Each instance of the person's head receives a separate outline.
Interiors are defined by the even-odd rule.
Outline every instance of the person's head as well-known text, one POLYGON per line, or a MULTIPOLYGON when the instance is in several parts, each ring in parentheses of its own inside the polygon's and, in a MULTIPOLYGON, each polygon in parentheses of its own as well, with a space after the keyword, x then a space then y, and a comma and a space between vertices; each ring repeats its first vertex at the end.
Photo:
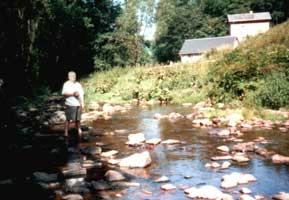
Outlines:
POLYGON ((76 73, 74 71, 70 71, 68 74, 68 80, 75 82, 76 80, 76 73))

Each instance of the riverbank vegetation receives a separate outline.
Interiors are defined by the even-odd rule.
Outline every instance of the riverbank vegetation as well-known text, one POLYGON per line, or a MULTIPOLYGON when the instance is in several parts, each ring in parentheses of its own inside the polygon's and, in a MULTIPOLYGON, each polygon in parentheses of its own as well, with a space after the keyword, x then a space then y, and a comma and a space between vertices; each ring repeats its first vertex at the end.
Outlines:
POLYGON ((289 22, 276 26, 266 33, 255 37, 250 38, 233 51, 227 50, 220 52, 212 52, 208 54, 199 62, 186 64, 176 63, 169 65, 155 65, 139 67, 135 67, 115 68, 111 70, 92 74, 86 79, 82 81, 86 90, 86 95, 88 102, 96 100, 99 101, 122 102, 129 101, 133 99, 143 100, 153 100, 168 101, 174 103, 183 103, 188 102, 195 103, 209 99, 218 102, 232 103, 238 106, 257 107, 276 109, 289 106, 289 54, 288 50, 289 44, 289 35, 287 34, 289 30, 289 22))

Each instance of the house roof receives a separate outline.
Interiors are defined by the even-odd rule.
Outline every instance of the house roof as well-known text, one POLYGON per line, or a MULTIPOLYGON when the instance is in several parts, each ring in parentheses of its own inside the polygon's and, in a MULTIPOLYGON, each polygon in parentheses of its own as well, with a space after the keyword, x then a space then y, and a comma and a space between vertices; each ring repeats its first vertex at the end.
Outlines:
POLYGON ((185 40, 181 49, 179 53, 181 55, 196 54, 200 53, 204 53, 211 50, 225 45, 234 46, 234 42, 238 39, 236 37, 230 36, 226 36, 222 37, 206 38, 195 39, 191 39, 185 40))
POLYGON ((243 22, 254 21, 265 21, 263 20, 270 21, 272 19, 270 13, 268 12, 261 12, 257 13, 249 12, 251 13, 236 14, 228 15, 228 22, 231 23, 243 22))

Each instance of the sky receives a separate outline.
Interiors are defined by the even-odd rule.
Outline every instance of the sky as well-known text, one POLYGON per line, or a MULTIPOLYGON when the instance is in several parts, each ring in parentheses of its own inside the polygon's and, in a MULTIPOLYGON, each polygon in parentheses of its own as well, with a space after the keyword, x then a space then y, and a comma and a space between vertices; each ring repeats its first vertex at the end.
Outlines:
MULTIPOLYGON (((144 38, 147 40, 154 40, 154 35, 156 30, 156 26, 154 22, 152 25, 145 27, 147 28, 143 27, 145 26, 141 27, 141 33, 139 34, 144 35, 144 38)), ((115 0, 113 1, 118 2, 122 4, 124 3, 124 0, 115 0)))

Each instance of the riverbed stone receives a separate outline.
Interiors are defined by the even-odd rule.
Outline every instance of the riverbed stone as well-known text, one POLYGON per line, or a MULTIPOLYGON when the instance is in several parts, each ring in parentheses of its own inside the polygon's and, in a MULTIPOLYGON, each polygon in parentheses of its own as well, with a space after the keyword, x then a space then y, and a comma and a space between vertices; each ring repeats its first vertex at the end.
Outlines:
POLYGON ((243 195, 241 195, 239 199, 240 200, 254 200, 256 199, 251 196, 246 194, 243 195))
POLYGON ((217 151, 218 149, 219 151, 228 153, 230 150, 228 146, 223 146, 225 145, 217 147, 217 151))
POLYGON ((245 187, 244 187, 240 189, 240 192, 243 194, 250 194, 253 192, 251 190, 245 187))
POLYGON ((119 153, 118 152, 117 150, 109 150, 111 151, 102 152, 101 155, 103 157, 111 157, 119 153))
POLYGON ((159 183, 162 182, 168 182, 171 180, 169 178, 165 176, 161 176, 161 177, 155 180, 155 182, 159 183))
POLYGON ((272 162, 276 164, 289 164, 289 157, 278 154, 276 154, 272 156, 272 162))
POLYGON ((102 148, 97 146, 95 147, 88 147, 82 148, 80 149, 81 153, 88 155, 97 155, 101 154, 102 150, 102 148))
POLYGON ((175 190, 176 188, 176 186, 172 184, 164 184, 166 185, 162 185, 161 188, 163 190, 167 191, 171 190, 175 190))
POLYGON ((137 153, 122 159, 120 159, 119 166, 122 167, 139 168, 143 168, 151 164, 152 161, 150 155, 148 151, 145 151, 141 153, 137 153))
POLYGON ((129 134, 128 137, 128 142, 125 144, 132 145, 137 145, 142 143, 145 142, 145 137, 143 133, 137 133, 135 134, 129 134))
POLYGON ((226 161, 222 163, 221 168, 222 169, 228 169, 231 165, 232 164, 228 161, 226 161))
POLYGON ((289 193, 281 192, 280 193, 273 196, 273 199, 278 200, 289 200, 289 193))
POLYGON ((62 199, 65 200, 83 200, 83 197, 81 195, 77 194, 70 194, 63 196, 62 199))
POLYGON ((224 175, 222 178, 221 187, 225 189, 228 189, 233 188, 240 184, 248 184, 248 183, 257 181, 257 180, 254 176, 250 174, 246 174, 235 172, 232 173, 227 175, 224 175))
POLYGON ((248 152, 252 152, 254 151, 256 146, 254 142, 247 142, 245 143, 240 143, 233 145, 233 148, 231 148, 235 151, 248 152))
POLYGON ((232 160, 233 157, 231 155, 227 155, 225 156, 217 156, 211 157, 211 160, 215 161, 222 160, 232 160))
POLYGON ((223 195, 224 195, 220 190, 213 186, 209 185, 204 185, 206 186, 202 186, 199 188, 193 187, 189 188, 184 191, 187 195, 188 193, 188 197, 196 199, 222 199, 223 195))
POLYGON ((107 190, 111 189, 111 185, 106 182, 106 181, 101 180, 99 181, 93 181, 91 182, 92 186, 93 189, 97 191, 100 191, 107 190))
POLYGON ((161 139, 157 138, 153 138, 145 141, 147 142, 145 143, 150 144, 156 145, 160 143, 161 143, 161 139))
POLYGON ((239 163, 242 163, 250 161, 250 159, 246 156, 247 155, 242 153, 238 153, 234 155, 233 154, 232 160, 239 163))
POLYGON ((193 124, 203 126, 208 126, 206 127, 210 126, 213 126, 213 122, 209 119, 208 118, 205 118, 201 119, 196 119, 192 121, 193 124))
POLYGON ((106 172, 104 176, 105 176, 106 180, 111 181, 109 182, 117 181, 121 181, 127 179, 119 172, 114 170, 110 170, 106 172))
POLYGON ((34 180, 38 182, 42 182, 47 183, 56 182, 58 179, 58 174, 50 174, 43 172, 34 172, 33 175, 34 180))
POLYGON ((179 144, 182 142, 180 140, 172 139, 167 139, 169 140, 165 140, 160 143, 164 144, 179 144))

